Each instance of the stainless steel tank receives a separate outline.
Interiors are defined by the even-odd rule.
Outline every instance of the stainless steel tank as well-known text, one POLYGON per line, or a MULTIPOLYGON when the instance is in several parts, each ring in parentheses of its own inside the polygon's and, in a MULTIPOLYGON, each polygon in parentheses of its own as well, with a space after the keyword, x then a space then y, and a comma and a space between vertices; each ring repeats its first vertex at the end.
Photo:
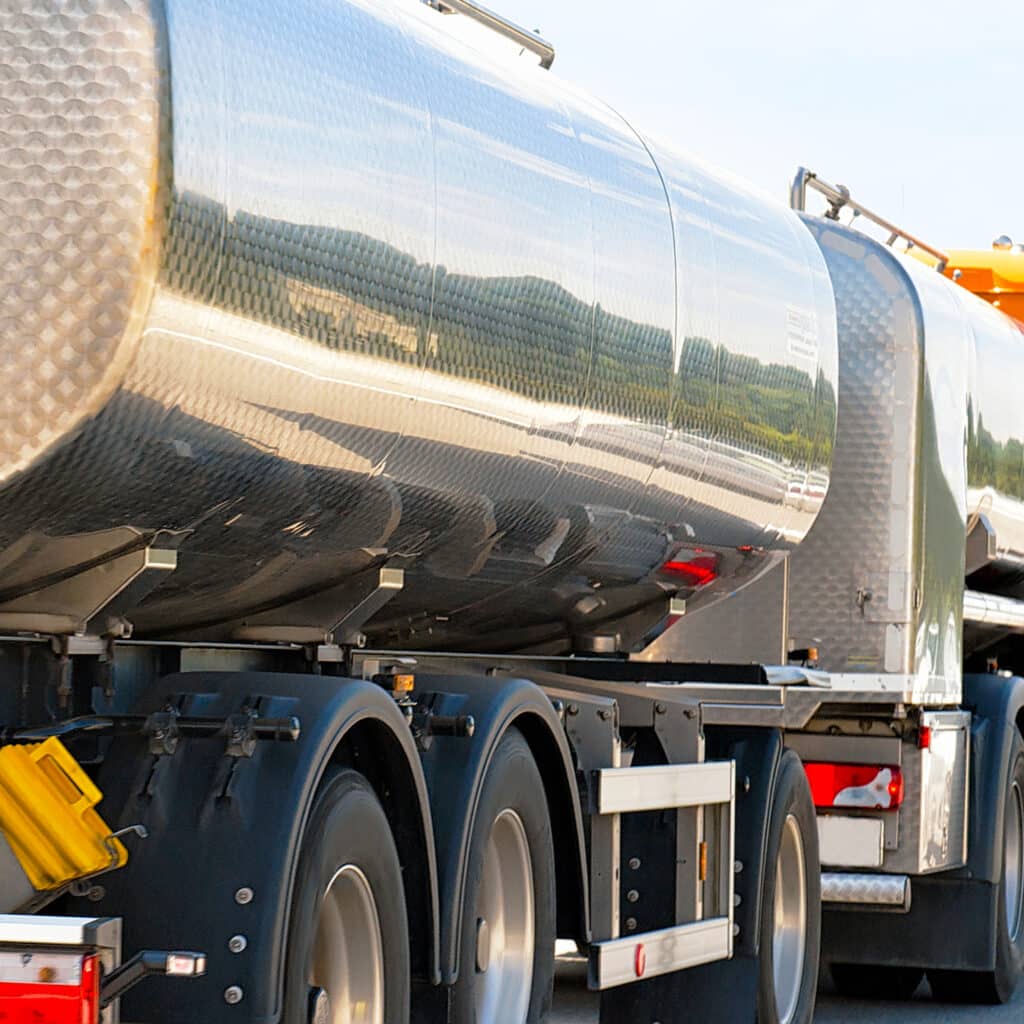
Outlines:
POLYGON ((87 11, 53 14, 53 4, 32 0, 0 11, 4 105, 0 111, 0 311, 4 383, 0 423, 0 627, 71 633, 131 621, 139 635, 312 641, 347 622, 379 644, 564 650, 629 647, 665 615, 667 594, 732 588, 808 533, 827 490, 835 423, 837 366, 835 309, 824 261, 808 233, 790 211, 640 135, 616 113, 535 66, 479 52, 449 37, 443 17, 414 0, 97 2, 87 11), (137 564, 161 582, 134 589, 110 567, 143 551, 177 554, 137 564))
POLYGON ((766 574, 731 599, 686 615, 643 653, 648 659, 713 660, 726 648, 735 659, 778 663, 794 650, 818 649, 817 665, 830 672, 833 689, 896 694, 918 703, 949 706, 961 700, 963 660, 1020 626, 1020 610, 975 595, 1024 598, 1024 420, 1017 391, 1024 376, 1024 331, 1019 324, 925 265, 831 219, 804 218, 825 257, 835 294, 839 335, 838 427, 828 496, 808 535, 780 570, 766 574))

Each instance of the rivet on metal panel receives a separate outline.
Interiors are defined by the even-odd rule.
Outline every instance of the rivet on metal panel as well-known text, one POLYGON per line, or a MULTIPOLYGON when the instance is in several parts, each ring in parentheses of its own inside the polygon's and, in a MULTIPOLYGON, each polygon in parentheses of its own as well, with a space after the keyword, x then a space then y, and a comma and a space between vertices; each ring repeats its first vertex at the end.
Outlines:
POLYGON ((606 708, 602 708, 598 710, 598 716, 604 721, 609 721, 612 717, 612 711, 606 708))
POLYGON ((240 986, 234 985, 227 988, 224 992, 224 999, 227 1004, 232 1005, 236 1005, 242 1001, 244 995, 243 990, 240 986))
POLYGON ((243 906, 252 902, 254 898, 254 891, 249 887, 240 887, 235 893, 234 898, 236 903, 243 906))
POLYGON ((247 947, 247 938, 243 935, 239 934, 231 937, 228 942, 228 948, 230 952, 237 954, 244 952, 247 947))
POLYGON ((568 715, 573 716, 578 715, 579 711, 579 706, 575 704, 570 704, 568 708, 568 715))
POLYGON ((634 889, 628 891, 626 895, 627 901, 631 903, 635 903, 639 901, 640 895, 638 891, 634 889))
POLYGON ((628 917, 625 922, 625 926, 627 931, 634 931, 637 929, 638 925, 637 919, 632 917, 628 917))
POLYGON ((634 870, 638 870, 641 866, 641 859, 637 857, 631 857, 628 862, 630 869, 634 870))

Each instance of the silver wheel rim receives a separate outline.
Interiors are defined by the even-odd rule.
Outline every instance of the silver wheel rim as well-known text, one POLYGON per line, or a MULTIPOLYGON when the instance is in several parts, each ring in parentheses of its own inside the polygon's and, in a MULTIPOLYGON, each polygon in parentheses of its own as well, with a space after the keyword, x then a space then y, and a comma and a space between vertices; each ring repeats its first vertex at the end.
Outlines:
POLYGON ((332 1024, 384 1024, 384 981, 382 937, 378 913, 372 889, 364 873, 355 865, 345 865, 338 870, 327 887, 321 903, 313 949, 309 984, 325 992, 330 1007, 325 1019, 332 1024))
POLYGON ((476 929, 477 941, 475 999, 477 1020, 483 1022, 501 1021, 505 1024, 522 1024, 526 1021, 530 1003, 535 942, 534 925, 535 918, 532 864, 525 826, 517 812, 506 808, 494 819, 486 849, 478 899, 476 929))
POLYGON ((1005 827, 1005 892, 1007 925, 1011 941, 1016 942, 1024 925, 1024 796, 1018 783, 1014 781, 1012 785, 1008 811, 1005 827))
POLYGON ((774 902, 773 959, 774 985, 777 1015, 780 1024, 790 1024, 795 1017, 803 981, 806 940, 807 909, 806 904, 806 868, 801 830, 796 817, 790 813, 785 821, 777 859, 774 902))

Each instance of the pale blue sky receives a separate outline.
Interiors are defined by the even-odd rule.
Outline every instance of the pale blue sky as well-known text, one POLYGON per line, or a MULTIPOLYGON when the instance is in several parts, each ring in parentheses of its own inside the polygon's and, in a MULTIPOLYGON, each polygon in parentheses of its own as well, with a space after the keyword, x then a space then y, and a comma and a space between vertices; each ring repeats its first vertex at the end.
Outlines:
POLYGON ((488 0, 488 5, 528 28, 539 28, 557 47, 556 71, 608 101, 638 125, 784 198, 795 166, 804 163, 829 180, 848 184, 862 200, 940 247, 986 246, 1003 231, 1024 243, 1024 0, 705 0, 488 0))

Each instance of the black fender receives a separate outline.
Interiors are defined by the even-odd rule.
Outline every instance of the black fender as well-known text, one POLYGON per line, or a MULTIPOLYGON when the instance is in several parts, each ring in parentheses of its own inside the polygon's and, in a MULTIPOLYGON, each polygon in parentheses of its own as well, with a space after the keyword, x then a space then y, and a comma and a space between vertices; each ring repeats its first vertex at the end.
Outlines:
POLYGON ((997 884, 1001 880, 1005 801, 1010 752, 1015 733, 1022 732, 1024 709, 1024 678, 980 674, 964 676, 964 708, 972 713, 967 875, 971 878, 997 884))
POLYGON ((103 898, 76 906, 76 912, 123 917, 126 954, 142 948, 198 949, 209 954, 206 977, 186 983, 145 983, 124 999, 124 1016, 160 1024, 219 1024, 223 1021, 277 1022, 281 1011, 285 943, 298 850, 319 782, 332 758, 352 764, 377 788, 399 846, 409 910, 413 973, 422 981, 437 983, 438 917, 437 874, 426 784, 408 724, 391 697, 378 686, 363 681, 323 676, 249 672, 196 672, 164 677, 143 697, 135 711, 146 715, 172 703, 185 715, 224 718, 257 701, 261 718, 298 717, 302 731, 297 743, 259 740, 251 757, 227 757, 226 735, 181 739, 173 755, 154 756, 146 738, 135 733, 114 738, 96 778, 106 797, 101 810, 120 827, 141 823, 150 831, 146 841, 131 839, 129 866, 103 878, 103 898), (231 952, 228 940, 244 937, 244 950, 231 952), (241 998, 230 1004, 224 995, 230 988, 241 998))
POLYGON ((741 867, 735 877, 735 892, 740 900, 734 911, 735 936, 733 958, 639 982, 601 993, 601 1024, 621 1024, 625 1021, 658 1021, 662 1024, 682 1024, 689 1021, 728 1021, 732 1024, 754 1024, 759 980, 759 946, 760 898, 766 867, 768 828, 776 779, 784 748, 780 730, 742 727, 709 727, 706 731, 706 760, 734 760, 736 764, 736 808, 734 857, 741 867))
POLYGON ((440 714, 473 716, 475 727, 472 738, 434 737, 422 758, 431 800, 441 895, 440 964, 443 983, 454 984, 459 972, 458 945, 470 839, 483 782, 495 749, 508 729, 513 726, 521 730, 536 760, 544 782, 552 823, 555 852, 559 936, 588 941, 589 898, 583 827, 571 752, 563 728, 550 700, 537 685, 527 680, 503 677, 417 676, 417 689, 438 694, 433 710, 440 714))

